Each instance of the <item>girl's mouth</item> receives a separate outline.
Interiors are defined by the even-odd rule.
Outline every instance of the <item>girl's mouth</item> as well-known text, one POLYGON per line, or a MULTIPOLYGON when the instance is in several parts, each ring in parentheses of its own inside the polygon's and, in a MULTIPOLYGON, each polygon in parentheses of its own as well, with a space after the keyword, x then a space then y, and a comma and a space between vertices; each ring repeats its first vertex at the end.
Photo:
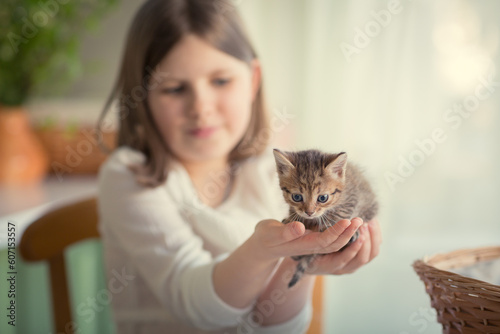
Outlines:
POLYGON ((213 126, 209 127, 202 127, 189 130, 189 134, 194 137, 199 138, 207 138, 211 136, 217 129, 217 127, 213 126))

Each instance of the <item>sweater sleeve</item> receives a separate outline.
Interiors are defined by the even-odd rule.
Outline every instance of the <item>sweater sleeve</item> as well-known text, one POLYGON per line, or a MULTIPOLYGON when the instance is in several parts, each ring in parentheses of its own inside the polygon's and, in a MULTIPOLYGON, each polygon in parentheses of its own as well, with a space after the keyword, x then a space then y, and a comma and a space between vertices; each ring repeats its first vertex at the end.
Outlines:
POLYGON ((203 247, 203 241, 194 233, 189 225, 180 214, 178 209, 163 187, 146 188, 137 184, 131 171, 116 159, 109 159, 100 170, 98 201, 101 232, 108 236, 107 240, 113 240, 122 253, 146 282, 148 286, 168 312, 184 322, 201 329, 209 330, 235 326, 240 318, 252 308, 243 309, 235 308, 222 301, 215 292, 212 277, 213 268, 223 257, 215 259, 203 247))
POLYGON ((242 317, 239 326, 239 332, 245 333, 264 334, 280 334, 284 333, 297 334, 301 334, 305 333, 309 327, 312 317, 312 304, 309 300, 299 313, 294 317, 283 323, 270 326, 264 326, 260 327, 258 323, 260 315, 257 311, 253 311, 242 317))

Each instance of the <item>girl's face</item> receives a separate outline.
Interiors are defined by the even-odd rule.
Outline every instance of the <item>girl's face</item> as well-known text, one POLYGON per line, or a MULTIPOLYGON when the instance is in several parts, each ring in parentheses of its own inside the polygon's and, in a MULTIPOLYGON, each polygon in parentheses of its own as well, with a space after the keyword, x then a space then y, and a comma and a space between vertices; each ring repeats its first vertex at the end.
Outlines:
POLYGON ((148 96, 148 103, 154 119, 167 145, 176 158, 184 164, 219 159, 227 160, 228 155, 241 139, 248 127, 251 114, 251 107, 260 83, 260 67, 256 59, 251 67, 239 60, 218 50, 194 35, 187 35, 175 46, 160 63, 157 72, 161 74, 151 86, 148 96))

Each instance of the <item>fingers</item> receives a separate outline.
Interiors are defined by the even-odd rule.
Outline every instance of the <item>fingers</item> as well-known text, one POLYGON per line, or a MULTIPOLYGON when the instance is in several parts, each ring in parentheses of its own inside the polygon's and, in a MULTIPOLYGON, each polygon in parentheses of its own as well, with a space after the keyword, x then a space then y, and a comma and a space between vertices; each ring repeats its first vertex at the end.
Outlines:
POLYGON ((371 244, 372 248, 371 252, 371 256, 370 260, 377 256, 379 253, 380 249, 380 245, 382 242, 382 236, 381 229, 379 223, 377 219, 374 219, 369 222, 368 223, 369 232, 371 237, 371 244))
POLYGON ((275 247, 285 243, 289 242, 302 236, 305 232, 305 228, 303 224, 299 222, 292 222, 288 224, 284 224, 276 220, 268 219, 259 222, 256 226, 255 230, 258 237, 265 246, 270 247, 275 247))
POLYGON ((305 226, 301 222, 295 221, 281 226, 283 226, 282 231, 282 236, 283 242, 288 242, 298 238, 298 237, 302 236, 305 232, 305 226))
MULTIPOLYGON (((382 240, 380 225, 379 226, 378 220, 375 219, 363 225, 360 229, 360 241, 362 242, 362 246, 357 253, 356 256, 339 271, 336 273, 339 274, 352 273, 361 267, 374 259, 379 253, 381 240, 382 240)), ((351 246, 346 249, 347 251, 351 246)))
MULTIPOLYGON (((359 248, 357 253, 350 262, 346 264, 340 273, 352 273, 370 261, 373 257, 371 256, 372 246, 371 239, 367 224, 364 224, 360 229, 360 236, 358 241, 361 243, 361 247, 359 248)), ((346 250, 350 248, 349 246, 346 250)))
POLYGON ((350 221, 346 219, 338 222, 334 225, 323 232, 318 238, 318 244, 321 249, 314 250, 318 253, 328 253, 335 252, 339 250, 346 245, 356 232, 363 223, 362 218, 355 218, 350 221))
POLYGON ((339 274, 346 273, 346 268, 353 260, 355 258, 362 247, 363 243, 361 237, 352 244, 341 252, 336 252, 328 254, 325 254, 316 258, 309 269, 309 273, 320 274, 339 274))
POLYGON ((313 232, 309 230, 302 230, 304 224, 296 222, 300 226, 289 226, 292 230, 288 232, 286 237, 293 239, 290 241, 280 245, 283 254, 290 256, 312 254, 325 254, 338 251, 347 244, 356 231, 362 224, 362 220, 360 218, 356 218, 350 221, 348 220, 341 220, 334 225, 323 232, 313 232), (294 239, 292 238, 299 234, 292 235, 293 229, 298 233, 303 233, 294 239))
MULTIPOLYGON (((326 254, 337 252, 344 247, 363 224, 362 218, 355 218, 351 220, 344 219, 322 232, 314 232, 305 229, 304 223, 296 221, 287 224, 283 224, 276 220, 264 220, 258 223, 256 227, 256 231, 258 242, 261 246, 267 249, 273 254, 281 256, 291 256, 311 254, 326 254)), ((366 257, 370 258, 370 251, 363 251, 361 255, 357 253, 362 244, 354 243, 342 251, 341 262, 354 259, 352 258, 359 255, 358 260, 362 261, 366 261, 366 257)), ((377 231, 378 224, 373 226, 374 232, 374 238, 379 238, 380 234, 377 231)), ((369 249, 376 253, 379 248, 373 247, 370 241, 369 249)), ((368 231, 366 234, 371 235, 368 231)))
MULTIPOLYGON (((358 240, 353 243, 340 252, 322 255, 315 260, 308 271, 315 274, 333 274, 337 275, 350 273, 354 272, 372 260, 378 255, 382 238, 380 226, 377 220, 374 219, 360 227, 359 230, 360 234, 358 240)), ((341 235, 347 232, 347 228, 342 234, 341 235)))

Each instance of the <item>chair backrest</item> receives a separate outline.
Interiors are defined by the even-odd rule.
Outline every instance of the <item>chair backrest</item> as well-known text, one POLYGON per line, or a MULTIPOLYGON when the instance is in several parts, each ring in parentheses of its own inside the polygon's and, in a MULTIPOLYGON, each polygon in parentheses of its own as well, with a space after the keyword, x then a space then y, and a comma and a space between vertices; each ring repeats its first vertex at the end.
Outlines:
POLYGON ((65 248, 84 239, 99 237, 97 226, 98 221, 96 199, 91 198, 56 209, 44 215, 29 225, 22 235, 19 247, 21 256, 27 261, 35 261, 46 260, 49 264, 49 268, 54 319, 56 333, 73 333, 74 324, 72 318, 64 255, 65 248))

